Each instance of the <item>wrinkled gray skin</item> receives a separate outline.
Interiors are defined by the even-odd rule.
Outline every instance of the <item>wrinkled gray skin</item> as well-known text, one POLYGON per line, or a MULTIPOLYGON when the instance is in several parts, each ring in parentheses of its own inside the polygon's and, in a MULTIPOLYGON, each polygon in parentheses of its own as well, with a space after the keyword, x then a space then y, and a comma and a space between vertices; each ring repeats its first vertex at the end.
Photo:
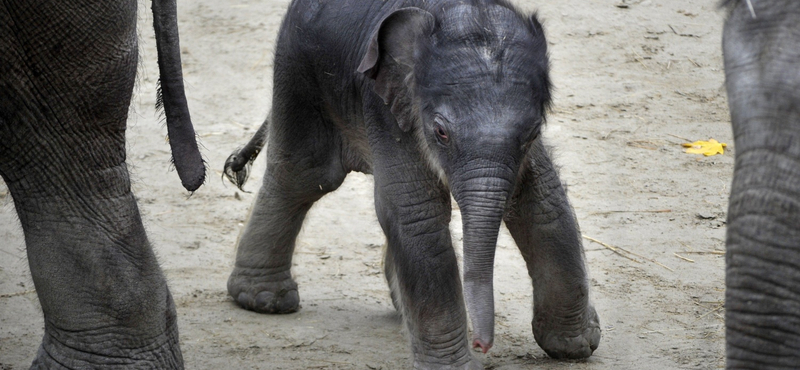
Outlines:
POLYGON ((727 369, 797 369, 800 365, 800 3, 794 0, 752 0, 752 12, 746 0, 727 2, 731 12, 724 27, 723 42, 727 88, 736 148, 735 168, 728 213, 726 271, 726 331, 727 369))
MULTIPOLYGON (((0 172, 10 191, 24 232, 31 273, 44 316, 45 330, 42 343, 32 365, 32 369, 87 368, 183 368, 174 304, 146 236, 133 194, 125 161, 125 127, 138 61, 136 0, 112 1, 71 0, 67 1, 15 0, 0 2, 0 172)), ((205 169, 197 148, 182 89, 175 2, 156 0, 153 4, 157 34, 162 96, 175 165, 185 187, 192 192, 203 183, 205 169)))
POLYGON ((247 178, 246 163, 255 158, 267 135, 268 164, 263 183, 238 246, 236 264, 228 282, 229 293, 243 308, 266 313, 288 313, 299 309, 298 288, 290 273, 295 240, 307 211, 320 197, 338 188, 350 170, 374 174, 375 207, 388 243, 384 266, 396 307, 402 312, 410 336, 415 368, 477 369, 483 367, 471 355, 470 345, 486 351, 493 345, 494 315, 492 280, 496 241, 501 224, 504 220, 524 256, 534 287, 533 333, 540 346, 553 358, 586 358, 599 344, 600 332, 597 314, 589 301, 587 278, 578 226, 561 183, 539 136, 550 98, 546 41, 537 17, 523 15, 503 1, 346 0, 335 2, 299 0, 292 2, 279 34, 274 64, 274 91, 271 115, 256 137, 226 162, 226 174, 240 185, 247 178), (464 235, 463 289, 448 227, 451 214, 451 193, 462 211, 464 235), (467 308, 472 322, 472 339, 468 337, 467 308))

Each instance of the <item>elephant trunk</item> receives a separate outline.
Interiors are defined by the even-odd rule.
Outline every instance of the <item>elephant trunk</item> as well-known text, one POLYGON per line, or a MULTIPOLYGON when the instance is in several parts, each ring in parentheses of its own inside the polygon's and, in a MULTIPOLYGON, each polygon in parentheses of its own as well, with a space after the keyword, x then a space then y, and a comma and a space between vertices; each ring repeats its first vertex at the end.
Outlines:
POLYGON ((462 186, 454 186, 453 193, 461 211, 463 223, 463 243, 464 291, 466 303, 472 325, 473 333, 472 347, 480 347, 485 354, 493 345, 494 327, 493 268, 497 239, 508 197, 513 187, 513 171, 508 171, 499 175, 473 178, 457 182, 462 186))

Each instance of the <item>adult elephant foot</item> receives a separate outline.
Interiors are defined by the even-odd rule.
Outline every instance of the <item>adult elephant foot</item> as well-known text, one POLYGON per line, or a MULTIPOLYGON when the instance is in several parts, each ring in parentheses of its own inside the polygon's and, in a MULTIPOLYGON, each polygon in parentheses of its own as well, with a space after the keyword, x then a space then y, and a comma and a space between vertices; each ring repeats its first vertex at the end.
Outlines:
POLYGON ((567 317, 558 317, 553 315, 535 314, 532 323, 534 338, 542 349, 551 357, 557 359, 580 359, 589 357, 597 348, 600 341, 601 333, 598 316, 593 306, 589 305, 584 309, 567 317))
POLYGON ((228 279, 228 292, 241 307, 260 313, 275 314, 284 314, 298 311, 300 307, 300 300, 297 285, 288 272, 269 274, 257 269, 247 268, 237 266, 228 279))
MULTIPOLYGON (((183 362, 179 344, 179 338, 177 325, 173 317, 171 323, 163 333, 147 340, 132 340, 130 336, 115 336, 102 335, 99 330, 80 333, 54 329, 51 325, 46 325, 44 338, 30 369, 84 369, 93 368, 116 369, 144 368, 155 369, 183 369, 183 362), (125 348, 112 346, 108 343, 122 343, 135 344, 136 348, 125 348)), ((139 335, 132 335, 139 339, 139 335)))

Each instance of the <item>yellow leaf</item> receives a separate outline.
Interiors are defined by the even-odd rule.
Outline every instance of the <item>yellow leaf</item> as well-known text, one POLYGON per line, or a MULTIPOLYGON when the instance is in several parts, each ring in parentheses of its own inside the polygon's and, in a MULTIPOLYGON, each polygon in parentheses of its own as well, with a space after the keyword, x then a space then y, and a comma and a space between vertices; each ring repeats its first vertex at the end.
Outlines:
POLYGON ((711 139, 708 141, 697 141, 693 143, 685 143, 681 146, 688 148, 685 152, 692 154, 702 154, 706 156, 710 156, 718 154, 724 154, 724 149, 728 145, 725 143, 718 143, 715 139, 711 139))

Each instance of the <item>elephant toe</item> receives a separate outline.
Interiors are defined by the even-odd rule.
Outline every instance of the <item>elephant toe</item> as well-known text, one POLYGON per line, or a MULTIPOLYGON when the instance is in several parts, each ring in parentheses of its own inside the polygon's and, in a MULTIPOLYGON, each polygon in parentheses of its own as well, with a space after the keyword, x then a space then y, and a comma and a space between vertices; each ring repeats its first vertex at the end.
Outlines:
POLYGON ((300 309, 300 301, 299 294, 296 283, 290 278, 279 281, 272 281, 264 282, 257 278, 238 275, 234 272, 229 279, 228 284, 228 288, 229 294, 233 297, 237 304, 243 308, 260 313, 273 314, 283 314, 295 312, 300 309))
POLYGON ((581 359, 590 357, 599 344, 600 332, 599 328, 575 337, 564 337, 554 336, 541 345, 550 358, 559 359, 581 359))
POLYGON ((299 295, 297 290, 282 290, 276 293, 268 291, 263 291, 258 293, 255 298, 255 311, 267 313, 289 313, 297 311, 299 307, 299 295))
POLYGON ((581 325, 573 326, 564 326, 537 324, 534 320, 534 335, 537 342, 540 346, 551 358, 558 359, 581 359, 590 357, 598 347, 601 335, 601 331, 597 314, 592 307, 588 307, 586 318, 581 325))

